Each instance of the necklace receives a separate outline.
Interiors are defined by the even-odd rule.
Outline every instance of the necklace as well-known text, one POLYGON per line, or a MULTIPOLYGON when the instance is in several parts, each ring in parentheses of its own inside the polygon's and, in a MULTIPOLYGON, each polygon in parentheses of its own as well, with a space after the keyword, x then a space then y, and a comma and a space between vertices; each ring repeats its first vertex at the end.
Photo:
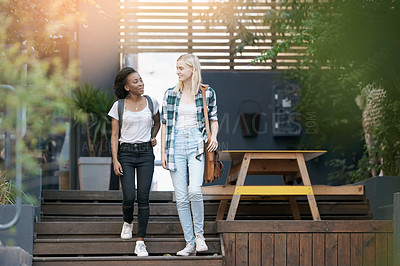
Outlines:
MULTIPOLYGON (((138 107, 134 107, 136 112, 137 110, 138 112, 138 107)), ((134 105, 136 103, 131 99, 131 101, 134 105)), ((126 98, 131 98, 129 96, 126 98)), ((139 104, 138 102, 137 104, 139 104)))

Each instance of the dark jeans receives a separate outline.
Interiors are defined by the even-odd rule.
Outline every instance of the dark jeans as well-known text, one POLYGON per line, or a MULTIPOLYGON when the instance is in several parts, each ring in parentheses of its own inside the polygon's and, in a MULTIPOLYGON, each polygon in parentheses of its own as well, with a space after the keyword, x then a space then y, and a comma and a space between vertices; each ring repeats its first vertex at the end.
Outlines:
POLYGON ((130 223, 133 221, 133 216, 135 196, 135 168, 137 172, 137 192, 138 214, 138 226, 137 237, 145 237, 149 216, 149 196, 154 170, 154 159, 153 148, 150 142, 145 143, 135 144, 128 144, 124 143, 120 145, 118 158, 123 170, 123 175, 120 177, 123 194, 123 200, 122 204, 123 216, 125 222, 130 223))

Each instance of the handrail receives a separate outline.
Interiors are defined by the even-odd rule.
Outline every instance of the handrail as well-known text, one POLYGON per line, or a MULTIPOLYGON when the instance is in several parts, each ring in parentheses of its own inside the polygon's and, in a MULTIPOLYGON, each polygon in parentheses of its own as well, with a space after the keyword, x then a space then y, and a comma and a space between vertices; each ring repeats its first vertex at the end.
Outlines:
MULTIPOLYGON (((22 149, 21 145, 22 145, 21 141, 26 132, 26 107, 17 107, 17 117, 16 140, 16 188, 17 192, 16 201, 16 213, 12 220, 5 224, 0 224, 0 230, 7 229, 15 225, 20 217, 22 204, 21 201, 21 196, 20 194, 22 190, 22 164, 21 153, 22 149)), ((12 91, 16 90, 10 85, 0 84, 0 88, 7 89, 12 91)))

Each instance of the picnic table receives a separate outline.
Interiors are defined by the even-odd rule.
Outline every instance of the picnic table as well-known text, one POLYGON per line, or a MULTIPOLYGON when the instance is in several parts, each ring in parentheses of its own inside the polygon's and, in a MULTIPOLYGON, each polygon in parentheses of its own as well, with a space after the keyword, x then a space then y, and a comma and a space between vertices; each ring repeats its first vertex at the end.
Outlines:
POLYGON ((274 196, 287 196, 295 220, 301 219, 295 196, 306 195, 313 219, 317 221, 321 220, 317 204, 315 199, 315 195, 359 195, 364 193, 363 186, 341 186, 337 187, 327 186, 312 186, 307 169, 306 162, 319 156, 327 152, 323 150, 228 150, 218 152, 222 161, 231 161, 231 165, 227 177, 225 186, 205 186, 202 189, 204 195, 215 195, 226 196, 221 199, 217 215, 217 220, 222 220, 225 212, 228 201, 227 196, 231 199, 230 205, 226 220, 233 221, 242 195, 263 196, 261 195, 274 196), (247 175, 282 175, 285 185, 281 186, 244 186, 247 175), (295 181, 303 184, 294 185, 295 181))

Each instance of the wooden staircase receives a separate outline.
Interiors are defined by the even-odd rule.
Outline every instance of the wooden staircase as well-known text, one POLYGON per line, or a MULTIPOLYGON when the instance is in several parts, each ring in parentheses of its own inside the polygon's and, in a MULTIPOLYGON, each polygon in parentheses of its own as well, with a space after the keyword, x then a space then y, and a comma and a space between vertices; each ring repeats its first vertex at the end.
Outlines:
MULTIPOLYGON (((120 240, 120 233, 122 225, 122 215, 121 204, 122 196, 120 191, 54 191, 48 190, 43 192, 42 213, 41 221, 35 224, 34 257, 32 265, 147 265, 223 265, 223 257, 221 253, 221 241, 216 232, 215 216, 205 216, 205 236, 209 248, 208 252, 189 257, 183 257, 175 256, 176 252, 184 248, 185 244, 175 205, 172 192, 151 192, 150 218, 145 242, 150 256, 145 258, 136 256, 133 252, 136 238, 129 240, 120 240)), ((134 222, 134 234, 137 226, 134 222)), ((137 208, 135 205, 135 216, 137 208)))
MULTIPOLYGON (((209 195, 204 195, 205 205, 205 236, 210 250, 206 253, 190 257, 180 257, 175 255, 178 250, 184 248, 185 244, 172 192, 151 192, 150 199, 150 218, 145 242, 150 256, 145 258, 134 255, 135 237, 131 240, 120 240, 120 233, 122 225, 122 211, 121 207, 122 195, 121 191, 109 191, 47 190, 43 192, 41 221, 35 223, 35 232, 33 265, 172 265, 224 265, 225 261, 222 234, 218 235, 216 218, 220 197, 209 195)), ((368 201, 364 195, 353 196, 333 195, 331 196, 316 196, 318 206, 322 220, 367 220, 372 219, 368 201)), ((294 220, 287 198, 263 196, 258 197, 244 196, 240 203, 235 220, 273 220, 279 222, 279 220, 294 220)), ((302 220, 311 220, 312 218, 306 197, 300 196, 296 197, 302 220)), ((134 222, 134 233, 137 225, 134 222)))

